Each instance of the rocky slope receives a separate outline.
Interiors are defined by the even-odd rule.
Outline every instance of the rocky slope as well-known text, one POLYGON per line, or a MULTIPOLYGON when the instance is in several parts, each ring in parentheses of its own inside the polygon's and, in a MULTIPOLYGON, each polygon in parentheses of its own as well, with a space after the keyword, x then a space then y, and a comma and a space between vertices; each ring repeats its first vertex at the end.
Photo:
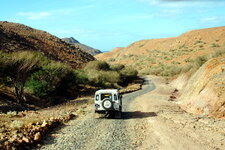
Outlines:
POLYGON ((191 113, 204 115, 211 116, 219 118, 224 118, 225 116, 225 56, 220 56, 222 57, 212 59, 207 62, 192 76, 184 87, 182 91, 182 95, 179 99, 182 106, 187 112, 191 112, 191 113))
POLYGON ((211 52, 225 47, 225 27, 215 27, 217 28, 212 28, 197 30, 190 31, 183 34, 177 37, 157 39, 144 40, 138 41, 132 44, 127 47, 113 49, 112 51, 94 56, 100 60, 104 60, 113 63, 127 64, 139 70, 143 74, 150 74, 159 68, 163 65, 176 67, 178 66, 182 66, 188 63, 198 56, 202 56, 211 52))
POLYGON ((72 45, 67 43, 60 39, 44 31, 34 29, 30 27, 20 24, 12 23, 4 21, 3 23, 1 20, 0 25, 0 49, 1 51, 10 52, 26 50, 33 51, 38 51, 43 53, 48 57, 52 59, 60 61, 66 63, 70 65, 74 68, 78 68, 83 66, 86 63, 94 59, 91 55, 84 52, 72 45))
POLYGON ((79 43, 79 41, 78 41, 72 37, 68 38, 62 38, 62 40, 68 43, 72 44, 79 43))
POLYGON ((92 55, 92 56, 102 53, 100 50, 96 49, 95 49, 84 44, 82 44, 78 41, 72 37, 68 38, 65 38, 61 39, 68 43, 73 44, 76 48, 81 50, 92 55))

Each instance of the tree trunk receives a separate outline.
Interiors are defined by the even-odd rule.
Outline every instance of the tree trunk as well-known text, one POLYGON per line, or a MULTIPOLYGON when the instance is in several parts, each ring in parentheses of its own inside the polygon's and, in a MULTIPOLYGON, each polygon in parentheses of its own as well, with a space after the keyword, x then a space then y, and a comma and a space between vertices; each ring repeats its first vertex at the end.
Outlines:
POLYGON ((20 86, 16 85, 18 86, 15 86, 15 91, 16 95, 17 103, 22 103, 24 99, 23 100, 24 92, 24 86, 18 85, 20 86))

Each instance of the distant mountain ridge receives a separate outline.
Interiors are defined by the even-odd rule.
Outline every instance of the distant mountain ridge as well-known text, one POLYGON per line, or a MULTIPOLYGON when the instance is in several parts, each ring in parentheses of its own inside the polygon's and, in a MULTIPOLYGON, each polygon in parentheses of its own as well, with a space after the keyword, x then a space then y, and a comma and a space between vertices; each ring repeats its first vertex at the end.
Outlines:
POLYGON ((92 47, 86 45, 81 43, 72 37, 68 38, 63 38, 61 39, 68 43, 72 44, 77 48, 83 51, 92 55, 92 56, 102 53, 100 50, 92 48, 92 47))
POLYGON ((77 43, 81 43, 72 37, 69 38, 63 38, 61 39, 68 43, 72 44, 77 43))
POLYGON ((26 50, 33 51, 38 51, 42 53, 49 58, 55 60, 68 64, 74 68, 78 68, 82 67, 86 63, 90 61, 96 59, 92 56, 82 51, 78 48, 72 45, 67 43, 60 39, 44 31, 38 30, 27 26, 22 24, 12 23, 4 21, 0 21, 0 51, 8 52, 23 51, 28 51, 26 50))

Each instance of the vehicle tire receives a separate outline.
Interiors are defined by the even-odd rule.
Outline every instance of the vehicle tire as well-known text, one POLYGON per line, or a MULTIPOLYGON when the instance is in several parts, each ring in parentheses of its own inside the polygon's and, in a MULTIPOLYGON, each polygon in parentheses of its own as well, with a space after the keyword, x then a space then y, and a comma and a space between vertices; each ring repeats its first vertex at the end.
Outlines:
POLYGON ((113 102, 109 99, 104 99, 102 103, 102 107, 106 110, 108 110, 112 109, 113 105, 113 102))

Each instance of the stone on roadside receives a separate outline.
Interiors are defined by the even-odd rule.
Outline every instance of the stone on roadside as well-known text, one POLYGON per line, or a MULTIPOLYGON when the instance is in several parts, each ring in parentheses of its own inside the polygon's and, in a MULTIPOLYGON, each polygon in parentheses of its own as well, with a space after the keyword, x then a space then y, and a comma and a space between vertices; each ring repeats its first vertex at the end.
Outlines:
POLYGON ((23 136, 22 140, 27 143, 31 142, 30 141, 28 138, 24 137, 23 136))
POLYGON ((41 140, 41 136, 40 132, 37 132, 34 136, 34 140, 36 141, 40 141, 41 140))

